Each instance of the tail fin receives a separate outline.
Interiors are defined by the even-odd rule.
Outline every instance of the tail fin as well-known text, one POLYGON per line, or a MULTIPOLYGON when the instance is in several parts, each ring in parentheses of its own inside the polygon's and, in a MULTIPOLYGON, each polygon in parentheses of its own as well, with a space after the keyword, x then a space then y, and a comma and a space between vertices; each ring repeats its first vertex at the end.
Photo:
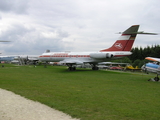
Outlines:
POLYGON ((130 51, 134 42, 135 39, 138 32, 139 25, 134 25, 132 26, 123 32, 121 36, 120 35, 119 39, 112 45, 113 46, 107 49, 102 50, 99 52, 114 51, 130 51))

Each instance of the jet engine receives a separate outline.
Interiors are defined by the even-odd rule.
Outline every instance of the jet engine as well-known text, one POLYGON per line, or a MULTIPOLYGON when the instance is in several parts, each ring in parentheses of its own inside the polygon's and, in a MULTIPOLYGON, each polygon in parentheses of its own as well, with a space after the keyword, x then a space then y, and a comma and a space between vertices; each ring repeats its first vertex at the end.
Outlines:
POLYGON ((95 59, 99 59, 112 58, 113 56, 113 54, 100 52, 101 53, 92 53, 91 52, 90 57, 95 59))

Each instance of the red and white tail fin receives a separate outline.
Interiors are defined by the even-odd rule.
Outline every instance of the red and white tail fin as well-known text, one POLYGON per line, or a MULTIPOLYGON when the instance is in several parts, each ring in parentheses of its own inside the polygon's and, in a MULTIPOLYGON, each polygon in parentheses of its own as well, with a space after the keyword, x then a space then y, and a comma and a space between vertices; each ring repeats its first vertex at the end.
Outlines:
POLYGON ((120 35, 119 39, 112 45, 113 46, 107 49, 101 50, 100 52, 115 51, 130 51, 131 49, 137 34, 138 34, 139 25, 134 25, 132 26, 123 32, 121 36, 120 35))

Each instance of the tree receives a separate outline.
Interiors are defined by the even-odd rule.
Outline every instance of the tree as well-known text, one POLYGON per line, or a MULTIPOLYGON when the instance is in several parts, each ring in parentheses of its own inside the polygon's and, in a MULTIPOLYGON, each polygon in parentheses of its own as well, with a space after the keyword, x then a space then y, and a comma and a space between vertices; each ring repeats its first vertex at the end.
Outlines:
POLYGON ((128 56, 128 57, 132 62, 134 66, 139 66, 139 67, 143 65, 144 63, 145 57, 155 57, 160 58, 160 53, 159 55, 160 51, 160 45, 152 45, 151 47, 149 46, 142 48, 143 47, 137 48, 139 47, 132 48, 131 53, 132 51, 132 55, 128 56))

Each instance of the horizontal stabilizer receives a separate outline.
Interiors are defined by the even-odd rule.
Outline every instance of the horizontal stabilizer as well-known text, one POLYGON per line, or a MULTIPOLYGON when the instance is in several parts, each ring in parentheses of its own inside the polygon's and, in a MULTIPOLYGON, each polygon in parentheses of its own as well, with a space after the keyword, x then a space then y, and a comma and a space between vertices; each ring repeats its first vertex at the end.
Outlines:
POLYGON ((137 32, 137 34, 142 34, 155 35, 159 35, 157 33, 153 33, 141 32, 137 32))
POLYGON ((126 33, 122 32, 117 33, 119 34, 141 34, 154 35, 158 35, 158 33, 151 33, 139 31, 137 32, 128 32, 126 33))

